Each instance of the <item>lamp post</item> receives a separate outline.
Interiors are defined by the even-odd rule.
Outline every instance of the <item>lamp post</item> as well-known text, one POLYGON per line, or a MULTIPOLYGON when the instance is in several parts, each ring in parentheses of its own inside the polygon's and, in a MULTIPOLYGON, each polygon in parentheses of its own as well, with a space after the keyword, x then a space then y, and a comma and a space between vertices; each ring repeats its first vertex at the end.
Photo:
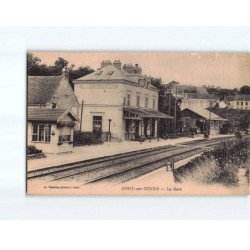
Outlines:
POLYGON ((108 118, 109 124, 109 131, 108 135, 109 137, 108 141, 111 141, 111 131, 110 130, 111 128, 110 124, 111 126, 111 121, 113 120, 109 119, 108 118))

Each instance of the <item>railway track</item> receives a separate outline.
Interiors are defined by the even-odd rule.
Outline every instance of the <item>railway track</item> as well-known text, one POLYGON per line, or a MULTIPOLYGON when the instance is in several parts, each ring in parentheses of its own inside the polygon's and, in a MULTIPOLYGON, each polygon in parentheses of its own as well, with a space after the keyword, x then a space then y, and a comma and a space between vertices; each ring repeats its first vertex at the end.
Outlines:
POLYGON ((102 157, 97 159, 82 161, 74 163, 62 165, 40 170, 28 172, 27 180, 31 182, 39 180, 43 182, 49 182, 54 183, 58 181, 69 181, 73 180, 82 185, 107 182, 121 183, 138 177, 152 171, 165 166, 167 161, 171 160, 174 156, 176 162, 193 155, 198 154, 217 144, 222 141, 228 140, 228 138, 224 138, 220 139, 215 139, 205 140, 207 139, 180 144, 164 146, 119 154, 110 156, 102 157))

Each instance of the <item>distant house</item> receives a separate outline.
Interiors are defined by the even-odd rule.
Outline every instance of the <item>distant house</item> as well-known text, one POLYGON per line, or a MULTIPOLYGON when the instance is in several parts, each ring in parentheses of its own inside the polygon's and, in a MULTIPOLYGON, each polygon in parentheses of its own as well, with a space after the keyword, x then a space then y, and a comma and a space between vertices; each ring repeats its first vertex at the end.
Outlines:
POLYGON ((28 108, 31 109, 43 107, 52 108, 67 109, 71 109, 74 114, 78 116, 79 114, 79 109, 80 105, 69 83, 67 78, 63 75, 59 76, 28 76, 28 108))
POLYGON ((234 96, 227 96, 224 101, 228 103, 229 107, 229 108, 233 109, 250 110, 250 95, 236 95, 234 96))
POLYGON ((73 134, 75 123, 78 119, 71 111, 64 109, 41 108, 39 109, 29 109, 28 112, 27 144, 36 146, 39 149, 46 153, 59 153, 68 152, 72 151, 73 147, 73 134))
POLYGON ((185 109, 181 111, 183 127, 184 132, 185 131, 190 131, 190 129, 194 129, 201 133, 205 133, 204 132, 209 130, 210 127, 210 134, 219 134, 221 127, 222 129, 223 123, 227 120, 206 109, 200 108, 185 108, 185 109))
POLYGON ((172 91, 173 95, 176 95, 176 89, 177 91, 177 97, 181 99, 182 100, 181 105, 181 110, 185 109, 186 108, 206 108, 213 107, 219 102, 219 98, 217 97, 213 94, 209 94, 206 89, 206 88, 202 86, 182 85, 177 85, 172 91))
POLYGON ((79 104, 69 83, 66 77, 62 75, 63 76, 28 76, 28 105, 27 130, 28 136, 27 140, 28 145, 33 145, 47 153, 58 153, 71 151, 73 147, 73 130, 78 120, 77 116, 79 112, 79 104))

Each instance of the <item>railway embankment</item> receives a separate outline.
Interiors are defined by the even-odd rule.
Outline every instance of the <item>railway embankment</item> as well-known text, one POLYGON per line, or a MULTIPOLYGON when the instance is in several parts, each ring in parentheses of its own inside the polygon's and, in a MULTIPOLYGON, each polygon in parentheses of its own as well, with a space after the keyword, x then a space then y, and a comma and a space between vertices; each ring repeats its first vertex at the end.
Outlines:
POLYGON ((205 184, 218 184, 222 185, 226 187, 236 187, 240 185, 248 185, 247 178, 249 182, 250 149, 249 151, 250 143, 249 138, 241 139, 235 139, 227 141, 221 142, 211 150, 207 151, 196 157, 191 160, 177 169, 173 171, 174 178, 177 183, 193 182, 205 184))

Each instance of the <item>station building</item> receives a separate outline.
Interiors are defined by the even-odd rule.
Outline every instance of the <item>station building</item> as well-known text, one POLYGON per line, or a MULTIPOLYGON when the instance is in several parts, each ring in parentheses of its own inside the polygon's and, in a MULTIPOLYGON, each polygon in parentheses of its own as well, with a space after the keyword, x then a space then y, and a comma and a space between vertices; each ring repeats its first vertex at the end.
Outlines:
POLYGON ((114 61, 113 63, 109 61, 101 61, 101 67, 94 72, 78 79, 74 81, 74 86, 75 94, 80 104, 82 104, 80 119, 80 127, 81 131, 89 132, 98 131, 102 132, 105 137, 105 134, 111 135, 112 140, 135 140, 144 137, 158 137, 158 128, 160 119, 172 119, 172 117, 158 111, 158 100, 159 92, 151 83, 150 78, 142 74, 142 70, 138 64, 126 64, 122 66, 120 61, 114 61))

